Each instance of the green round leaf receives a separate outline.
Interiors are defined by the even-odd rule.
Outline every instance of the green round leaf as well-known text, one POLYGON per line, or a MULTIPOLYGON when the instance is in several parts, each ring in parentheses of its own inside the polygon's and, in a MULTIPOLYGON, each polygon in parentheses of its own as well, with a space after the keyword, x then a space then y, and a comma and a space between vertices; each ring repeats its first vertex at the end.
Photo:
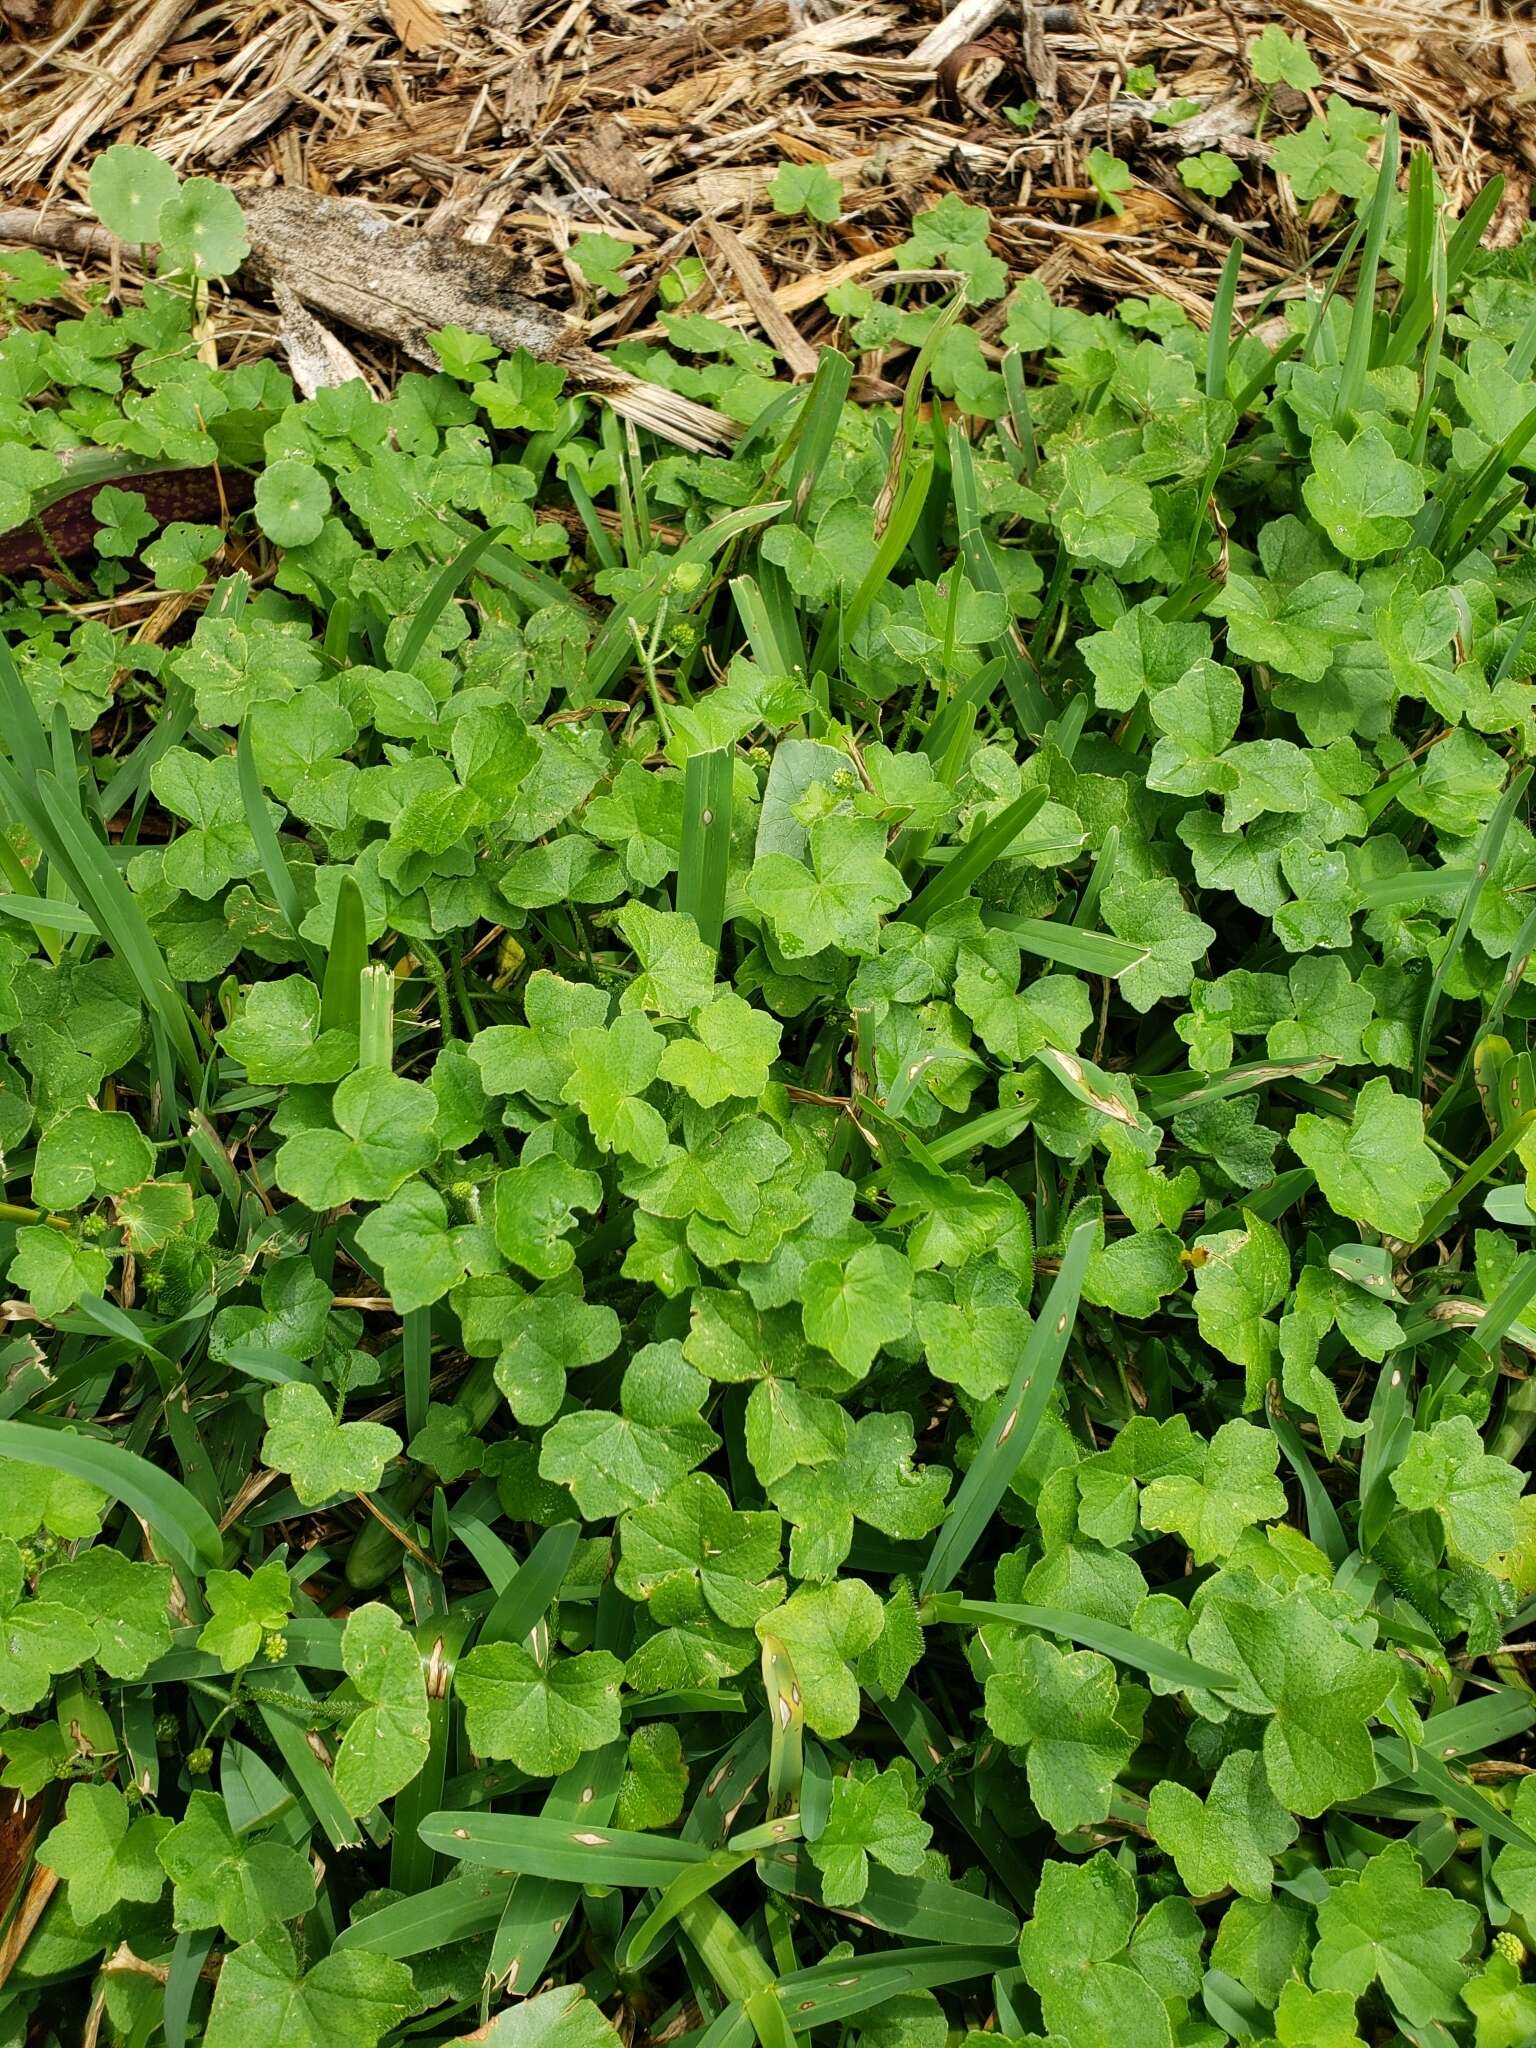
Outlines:
POLYGON ((236 270, 250 249, 244 219, 234 194, 212 179, 192 178, 163 205, 158 219, 162 269, 168 272, 189 272, 201 278, 226 276, 236 270))
POLYGON ((331 504, 330 490, 324 478, 309 464, 291 459, 274 462, 263 471, 256 485, 256 516, 262 531, 271 541, 286 548, 304 545, 318 538, 331 504))
POLYGON ((92 165, 89 189, 91 207, 105 227, 125 240, 145 244, 162 239, 161 216, 180 189, 177 174, 160 154, 136 145, 116 144, 103 151, 92 165))

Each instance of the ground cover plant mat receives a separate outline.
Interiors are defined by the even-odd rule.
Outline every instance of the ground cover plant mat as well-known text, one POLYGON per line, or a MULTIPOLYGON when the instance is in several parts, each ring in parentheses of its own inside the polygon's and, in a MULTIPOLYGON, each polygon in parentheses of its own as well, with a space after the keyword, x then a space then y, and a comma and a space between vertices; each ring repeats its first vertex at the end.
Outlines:
MULTIPOLYGON (((85 296, 36 249, 0 259, 0 619, 1 1747, 0 2041, 267 2044, 938 2048, 973 2031, 1034 2048, 1519 2048, 1533 2038, 1535 1509, 1525 1489, 1536 1351, 1533 743, 1536 256, 1482 246, 1499 188, 1453 212, 1425 155, 1341 100, 1285 136, 1285 177, 1329 211, 1308 261, 1244 309, 1235 244, 1207 327, 1160 293, 1090 314, 1007 272, 983 209, 952 193, 914 220, 896 293, 841 289, 838 338, 792 379, 767 345, 686 309, 613 362, 725 422, 724 453, 671 448, 537 358, 447 326, 388 392, 220 357, 217 309, 249 246, 237 193, 127 145, 94 160, 91 204, 147 281, 85 296), (853 361, 898 339, 913 350, 900 403, 859 403, 853 361)), ((782 206, 836 212, 839 194, 796 174, 782 206)))

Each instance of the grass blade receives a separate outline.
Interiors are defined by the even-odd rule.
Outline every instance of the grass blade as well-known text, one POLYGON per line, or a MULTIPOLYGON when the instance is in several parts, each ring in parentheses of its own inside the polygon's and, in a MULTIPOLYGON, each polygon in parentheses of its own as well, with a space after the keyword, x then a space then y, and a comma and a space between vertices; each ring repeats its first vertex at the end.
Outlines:
POLYGON ((920 742, 920 751, 937 764, 941 779, 952 782, 957 778, 979 717, 1003 672, 1002 657, 995 657, 979 668, 956 688, 943 708, 929 722, 920 742))
POLYGON ((1422 1746, 1439 1759, 1473 1757, 1522 1734, 1536 1724, 1536 1696, 1502 1687, 1498 1692, 1465 1701, 1426 1718, 1422 1733, 1422 1746))
POLYGON ((464 1861, 490 1864, 500 1869, 569 1883, 632 1887, 665 1886, 683 1872, 710 1861, 710 1852, 695 1844, 651 1834, 583 1825, 574 1827, 562 1820, 510 1814, 483 1814, 472 1811, 439 1811, 428 1816, 419 1827, 422 1839, 437 1852, 464 1861))
POLYGON ((564 1579, 579 1540, 580 1524, 566 1521, 545 1530, 506 1585, 501 1590, 477 1637, 480 1644, 523 1641, 544 1615, 564 1579))
POLYGON ((716 1886, 752 1861, 752 1850, 734 1851, 719 1850, 675 1876, 662 1892, 655 1906, 641 1919, 637 1918, 627 1927, 615 1951, 615 1962, 625 1971, 637 1969, 649 1959, 663 1935, 688 1908, 716 1886))
POLYGON ((194 1577, 224 1564, 224 1542, 214 1521, 184 1485, 143 1458, 119 1445, 88 1438, 74 1431, 12 1421, 0 1422, 0 1455, 86 1480, 123 1503, 154 1532, 169 1553, 194 1577))
MULTIPOLYGON (((0 897, 0 912, 34 922, 45 951, 55 965, 63 955, 64 946, 55 927, 43 920, 55 906, 38 889, 32 875, 9 840, 0 831, 0 878, 9 883, 14 894, 0 897), (27 907, 36 906, 36 915, 27 907)), ((62 906, 69 915, 76 915, 78 907, 72 904, 62 906)), ((79 911, 79 915, 89 917, 89 912, 79 911)), ((95 930, 93 918, 88 928, 95 930)))
POLYGON ((853 366, 850 360, 835 349, 822 348, 817 368, 797 418, 792 461, 786 487, 790 505, 787 515, 796 525, 802 522, 818 476, 832 448, 851 383, 853 366))
POLYGON ((732 579, 728 587, 754 659, 769 675, 792 674, 800 663, 790 649, 783 645, 759 584, 752 576, 744 574, 732 579))
POLYGON ((799 1687, 786 1648, 773 1636, 763 1638, 761 1662, 769 1713, 770 1735, 767 1806, 768 1819, 799 1809, 804 1763, 804 1711, 799 1687))
POLYGON ((491 528, 477 533, 443 566, 413 618, 394 664, 398 669, 409 672, 423 653, 432 632, 445 607, 498 539, 498 529, 491 528))
POLYGON ((595 558, 601 567, 611 569, 620 566, 620 556, 602 523, 594 503, 577 473, 573 469, 565 473, 562 480, 582 522, 595 558))
POLYGON ((316 1726, 315 1701, 296 1670, 278 1666, 265 1675, 267 1688, 291 1696, 292 1710, 267 1698, 259 1703, 258 1712, 313 1817, 337 1851, 358 1846, 364 1840, 361 1825, 348 1812, 334 1788, 329 1768, 316 1754, 308 1731, 316 1726))
POLYGON ((1370 1407, 1357 1482, 1359 1513, 1356 1526, 1358 1547, 1368 1556, 1398 1506, 1390 1488, 1389 1479, 1405 1452, 1413 1430, 1408 1371, 1389 1362, 1379 1372, 1370 1407))
POLYGON ((1018 1940, 1019 1920, 1008 1907, 948 1881, 902 1876, 874 1863, 859 1912, 878 1927, 918 1942, 949 1942, 1012 1949, 1018 1940))
POLYGON ((1067 1245, 1058 1272, 1007 1391, 935 1539, 919 1585, 919 1596, 945 1592, 965 1563, 1001 1499, 1043 1415, 1066 1352, 1097 1227, 1087 1221, 1077 1227, 1067 1245))
POLYGON ((688 756, 685 771, 683 835, 676 898, 677 911, 692 915, 705 943, 718 948, 722 932, 730 847, 734 758, 731 750, 724 748, 688 756))
MULTIPOLYGON (((487 1981, 503 1985, 509 1992, 536 1984, 561 1938, 580 1895, 579 1887, 526 1876, 516 1879, 496 1928, 487 1968, 487 1981)), ((546 1822, 582 1820, 593 1826, 605 1826, 612 1812, 623 1777, 627 1746, 619 1740, 588 1756, 554 1782, 541 1809, 546 1822)))
POLYGON ((78 892, 89 905, 105 937, 132 974, 153 1016, 157 1019, 195 1097, 201 1093, 203 1063, 193 1036, 189 1009, 137 905, 100 841, 96 840, 51 774, 39 775, 36 788, 56 844, 65 857, 66 872, 78 880, 78 892))
MULTIPOLYGON (((952 493, 962 560, 973 587, 1002 597, 1005 588, 980 519, 971 445, 963 431, 958 426, 948 437, 952 493)), ((1010 623, 994 646, 1004 665, 1003 674, 1010 701, 1025 733, 1038 740, 1051 717, 1051 706, 1014 627, 1010 623)))
POLYGON ((1472 1330, 1471 1343, 1489 1359, 1495 1359, 1500 1346, 1513 1327, 1523 1319, 1524 1311, 1536 1297, 1536 1252, 1528 1252, 1515 1263, 1493 1299, 1489 1302, 1472 1330))
MULTIPOLYGON (((818 2026, 840 2024, 903 1993, 991 1977, 998 1968, 998 1949, 971 1944, 921 1944, 833 1959, 781 1977, 776 1991, 793 2032, 806 2034, 818 2026)), ((752 2031, 739 2003, 726 2008, 703 2034, 694 2038, 693 2048, 738 2048, 752 2031)))
POLYGON ((0 705, 5 715, 0 724, 10 756, 18 771, 31 783, 50 767, 50 752, 47 735, 30 694, 23 681, 8 642, 0 637, 0 705))
POLYGON ((1250 411, 1267 388, 1279 368, 1301 352, 1305 345, 1303 336, 1293 333, 1279 343, 1262 366, 1256 370, 1234 400, 1234 408, 1240 420, 1250 411))
POLYGON ((1472 1785, 1453 1776, 1444 1763, 1421 1748, 1412 1748, 1398 1737, 1376 1737, 1373 1747, 1390 1780, 1410 1787, 1444 1809, 1501 1842, 1523 1850, 1536 1850, 1536 1839, 1472 1785))
POLYGON ((985 909, 982 921, 994 928, 1006 931, 1027 953, 1058 965, 1108 979, 1115 979, 1148 958, 1146 949, 1108 934, 1080 929, 1051 920, 1026 917, 985 909))
POLYGON ((903 1688, 891 1699, 880 1701, 880 1712, 896 1734, 906 1752, 925 1777, 933 1772, 932 1784, 957 1822, 981 1853, 992 1873, 1018 1903, 1026 1903, 1034 1894, 1038 1873, 984 1802, 964 1796, 964 1787, 937 1767, 964 1745, 950 1735, 909 1688, 903 1688))
POLYGON ((804 674, 805 650, 797 599, 783 568, 758 554, 754 576, 743 580, 756 585, 763 618, 784 668, 782 672, 792 676, 804 674))
POLYGON ((1001 1148, 1012 1142, 1030 1123, 1029 1109, 1010 1105, 981 1115, 931 1140, 927 1144, 928 1157, 936 1164, 943 1164, 984 1148, 1001 1148))
POLYGON ((1493 502, 1509 470, 1521 459, 1536 430, 1536 408, 1531 408, 1489 454, 1469 478, 1452 480, 1442 497, 1433 497, 1426 502, 1415 523, 1414 543, 1431 548, 1443 562, 1450 564, 1463 552, 1469 531, 1493 502))
POLYGON ((1495 809, 1482 835, 1472 879, 1465 891, 1453 931, 1437 963, 1421 1018, 1417 1039, 1413 1080, 1414 1095, 1421 1092, 1435 1018, 1446 980, 1466 938, 1486 880, 1499 857, 1505 837, 1530 784, 1533 770, 1529 765, 1516 775, 1495 809))
POLYGON ((1420 396, 1413 423, 1409 459, 1416 465, 1423 464, 1440 376, 1448 302, 1445 282, 1446 254, 1443 240, 1437 230, 1432 241, 1430 273, 1432 319, 1428 340, 1419 365, 1420 396))
POLYGON ((1406 204, 1405 248, 1399 309, 1406 308, 1430 282, 1432 246, 1437 226, 1434 186, 1433 162, 1426 150, 1415 146, 1409 158, 1406 204))
POLYGON ((1181 1688, 1218 1690, 1233 1684, 1230 1676, 1132 1631, 1075 1612, 1027 1604, 973 1600, 950 1594, 939 1594, 924 1601, 920 1618, 926 1621, 981 1625, 991 1622, 1011 1623, 1072 1641, 1181 1688))
POLYGON ((712 1897, 705 1895, 684 1908, 681 1917, 683 1931, 718 1989, 729 1999, 746 2002, 759 1994, 772 1992, 774 1978, 760 1950, 712 1897))
POLYGON ((394 1004, 395 984, 389 969, 381 963, 372 963, 364 968, 359 977, 359 1011, 358 1022, 359 1044, 358 1064, 360 1068, 378 1068, 388 1071, 394 1064, 394 1004))
POLYGON ((1146 1128, 1148 1120, 1138 1108, 1127 1104, 1114 1090, 1111 1077, 1091 1062, 1052 1046, 1042 1046, 1031 1055, 1078 1101, 1088 1108, 1130 1128, 1146 1128))
POLYGON ((905 1990, 928 1989, 990 1975, 997 1967, 997 1948, 969 1943, 912 1946, 828 1961, 782 1978, 778 1990, 796 2033, 849 2019, 905 1990))
POLYGON ((788 2048, 793 2036, 777 1990, 770 1984, 750 1994, 743 2002, 743 2012, 751 2026, 760 2048, 788 2048))
MULTIPOLYGON (((1476 195, 1452 233, 1446 249, 1445 288, 1448 292, 1458 283, 1492 219, 1503 196, 1505 181, 1501 173, 1490 180, 1476 195)), ((1433 319, 1432 295, 1422 287, 1414 293, 1397 318, 1382 359, 1387 366, 1411 363, 1433 319)))
POLYGON ((1088 927, 1097 914, 1099 901, 1108 878, 1114 871, 1119 857, 1120 831, 1118 826, 1109 826, 1072 914, 1072 924, 1077 927, 1088 927))
POLYGON ((1144 1090, 1158 1117, 1165 1118, 1179 1112, 1252 1091, 1261 1086, 1328 1072, 1335 1063, 1323 1056, 1287 1062, 1257 1062, 1236 1066, 1187 1086, 1187 1076, 1139 1076, 1137 1085, 1144 1090))
POLYGON ((261 866, 277 906, 306 959, 312 976, 319 980, 321 967, 320 957, 299 932, 304 913, 298 891, 274 830, 254 759, 250 724, 242 725, 237 746, 239 784, 247 827, 256 846, 261 866))
POLYGON ((1435 869, 1412 869, 1404 873, 1370 879, 1359 885, 1359 900, 1362 909, 1373 910, 1418 905, 1431 897, 1466 889, 1476 878, 1476 869, 1468 867, 1443 867, 1435 869))
MULTIPOLYGON (((947 1881, 898 1876, 871 1862, 867 1887, 857 1906, 846 1909, 853 1917, 916 1942, 948 1942, 1011 1948, 1019 1936, 1019 1921, 1009 1908, 947 1881)), ((789 1846, 761 1857, 758 1868, 765 1882, 777 1890, 823 1905, 821 1874, 805 1850, 789 1846)))
POLYGON ((368 961, 365 911, 361 893, 352 874, 343 875, 337 894, 331 938, 326 952, 321 990, 320 1029, 340 1028, 356 1032, 360 1029, 361 975, 368 961))
POLYGON ((1047 791, 1038 789, 1026 792, 957 849, 931 882, 899 912, 899 919, 923 927, 941 910, 961 900, 980 877, 1004 855, 1047 802, 1047 791))
POLYGON ((887 524, 874 559, 841 618, 835 607, 829 609, 819 632, 810 663, 811 672, 831 670, 836 649, 851 640, 906 549, 923 510, 935 471, 931 457, 920 465, 909 478, 887 524))
POLYGON ((1004 356, 1002 367, 1008 403, 1008 424, 1021 458, 1021 471, 1026 480, 1032 479, 1039 462, 1039 454, 1021 351, 1013 347, 1004 356))
POLYGON ((1220 399, 1226 395, 1232 324, 1236 294, 1245 248, 1243 241, 1239 238, 1232 243, 1225 261, 1212 307, 1204 374, 1204 394, 1208 400, 1220 399))
POLYGON ((351 1922, 332 1942, 332 1952, 361 1951, 404 1960, 492 1930, 497 1925, 516 1880, 494 1880, 471 1866, 452 1880, 397 1901, 351 1922))
POLYGON ((1334 413, 1336 421, 1357 410, 1364 392, 1376 319, 1376 280, 1396 184, 1400 152, 1399 129, 1395 112, 1386 121, 1379 169, 1372 199, 1334 413))
POLYGON ((601 697, 634 657, 636 629, 648 630, 673 585, 674 572, 680 567, 708 565, 733 539, 775 520, 786 508, 787 500, 777 500, 731 510, 698 532, 658 564, 646 587, 610 611, 587 657, 587 691, 601 697))
POLYGON ((31 924, 43 931, 61 931, 100 935, 100 928, 92 912, 62 900, 23 896, 0 895, 0 914, 31 924))
POLYGON ((217 1930, 206 1930, 196 1933, 182 1933, 177 1936, 166 1978, 161 2021, 166 2048, 187 2048, 193 2003, 202 1984, 203 1968, 212 1949, 217 1930))
POLYGON ((1351 1548, 1333 1504, 1317 1474, 1300 1433, 1292 1422, 1272 1405, 1267 1408, 1267 1421, 1301 1486, 1307 1510, 1309 1537, 1336 1567, 1342 1565, 1351 1548))
POLYGON ((1510 963, 1478 1035, 1479 1042, 1499 1029, 1510 999, 1523 982, 1530 965, 1530 956, 1536 945, 1536 908, 1533 908, 1521 925, 1511 950, 1510 963))
POLYGON ((455 1733, 452 1689, 457 1660, 469 1635, 472 1619, 461 1611, 425 1622, 414 1631, 427 1693, 429 1740, 428 1757, 419 1774, 397 1795, 391 1818, 392 1828, 390 1886, 408 1896, 427 1891, 434 1879, 434 1857, 417 1830, 420 1821, 441 1800, 455 1733))
POLYGON ((402 1355, 407 1438, 416 1436, 425 1423, 430 1396, 431 1347, 431 1308, 417 1308, 405 1312, 402 1321, 402 1355))

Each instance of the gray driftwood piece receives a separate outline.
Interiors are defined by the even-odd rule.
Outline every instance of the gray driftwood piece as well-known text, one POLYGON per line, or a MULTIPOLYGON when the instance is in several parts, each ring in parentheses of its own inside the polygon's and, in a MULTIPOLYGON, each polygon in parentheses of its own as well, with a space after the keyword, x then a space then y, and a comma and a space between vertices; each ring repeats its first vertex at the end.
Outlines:
POLYGON ((423 363, 437 364, 426 336, 449 324, 486 337, 505 353, 520 347, 541 360, 561 363, 576 385, 600 394, 615 410, 686 448, 719 448, 738 431, 734 423, 708 408, 625 372, 585 345, 580 326, 526 294, 526 274, 512 256, 491 247, 399 226, 363 200, 325 197, 296 187, 237 191, 252 247, 246 268, 328 318, 395 344, 423 363))

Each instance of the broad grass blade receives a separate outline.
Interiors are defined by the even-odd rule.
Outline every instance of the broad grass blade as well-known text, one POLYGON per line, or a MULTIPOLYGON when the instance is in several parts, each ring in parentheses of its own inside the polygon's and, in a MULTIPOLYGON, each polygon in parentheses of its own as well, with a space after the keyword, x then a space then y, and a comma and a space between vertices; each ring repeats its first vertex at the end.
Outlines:
POLYGON ((667 1884, 684 1871, 708 1861, 711 1853, 693 1844, 656 1835, 512 1814, 482 1814, 471 1811, 438 1811, 421 1822, 421 1838, 442 1855, 524 1874, 578 1884, 638 1887, 667 1884))
POLYGON ((676 900, 677 911, 692 915, 706 944, 718 947, 722 931, 731 834, 733 750, 723 748, 691 755, 686 763, 683 834, 676 900))
POLYGON ((1232 1684, 1231 1676, 1130 1630, 1075 1612, 1028 1604, 971 1600, 943 1593, 924 1602, 923 1620, 980 1625, 995 1622, 1017 1624, 1091 1648, 1173 1685, 1188 1689, 1219 1690, 1232 1684))
POLYGON ((939 1531, 920 1582, 919 1596, 946 1591, 966 1562, 999 1503, 1043 1415, 1064 1359, 1097 1229, 1092 1222, 1079 1224, 1067 1246, 1058 1272, 1009 1387, 939 1531))
POLYGON ((180 1482, 121 1445, 99 1441, 67 1429, 53 1429, 21 1422, 0 1421, 0 1456, 62 1472, 91 1482, 125 1505, 148 1525, 169 1552, 194 1578, 224 1563, 224 1542, 210 1515, 180 1482))

